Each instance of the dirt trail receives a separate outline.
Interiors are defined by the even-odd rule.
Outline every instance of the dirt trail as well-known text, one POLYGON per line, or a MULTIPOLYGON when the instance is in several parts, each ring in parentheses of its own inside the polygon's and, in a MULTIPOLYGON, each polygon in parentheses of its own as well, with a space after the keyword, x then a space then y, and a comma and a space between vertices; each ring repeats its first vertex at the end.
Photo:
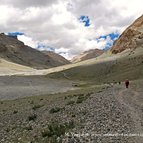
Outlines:
MULTIPOLYGON (((130 118, 131 117, 134 124, 134 134, 137 134, 138 135, 143 133, 143 129, 141 123, 141 119, 142 121, 141 117, 142 113, 141 112, 141 108, 139 109, 138 107, 137 109, 135 105, 138 105, 140 108, 141 104, 140 101, 137 100, 137 98, 139 95, 139 93, 138 92, 131 89, 123 89, 121 90, 120 90, 116 97, 118 101, 121 105, 125 107, 126 111, 130 114, 130 118)), ((142 143, 143 139, 143 137, 137 136, 136 137, 136 143, 142 143)))
POLYGON ((70 79, 69 75, 68 77, 67 74, 64 72, 62 72, 63 76, 67 79, 70 79))

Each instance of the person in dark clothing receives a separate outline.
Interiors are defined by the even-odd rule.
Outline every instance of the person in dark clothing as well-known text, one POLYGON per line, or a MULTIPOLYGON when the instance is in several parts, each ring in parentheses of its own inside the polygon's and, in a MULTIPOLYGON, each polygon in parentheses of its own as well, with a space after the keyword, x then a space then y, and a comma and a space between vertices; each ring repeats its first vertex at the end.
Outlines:
POLYGON ((126 88, 130 87, 129 86, 129 80, 127 79, 126 78, 125 83, 126 88))

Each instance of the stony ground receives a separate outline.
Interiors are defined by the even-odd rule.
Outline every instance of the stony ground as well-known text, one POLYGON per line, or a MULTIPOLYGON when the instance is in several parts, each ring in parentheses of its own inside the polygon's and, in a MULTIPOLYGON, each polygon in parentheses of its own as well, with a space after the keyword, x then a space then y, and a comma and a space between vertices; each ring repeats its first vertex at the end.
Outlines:
POLYGON ((72 86, 72 81, 71 81, 64 79, 59 80, 55 79, 51 79, 44 76, 4 76, 0 76, 0 100, 5 100, 21 98, 25 97, 34 96, 42 95, 47 94, 63 92, 70 90, 71 90, 75 87, 72 86))
POLYGON ((143 136, 143 105, 142 90, 139 82, 131 82, 131 85, 129 89, 125 89, 123 83, 114 85, 103 86, 98 88, 86 88, 82 90, 75 91, 44 96, 28 97, 23 99, 19 99, 10 101, 0 101, 0 142, 3 143, 54 143, 59 142, 68 143, 77 143, 75 142, 83 143, 142 143, 143 137, 139 136, 142 134, 143 136))

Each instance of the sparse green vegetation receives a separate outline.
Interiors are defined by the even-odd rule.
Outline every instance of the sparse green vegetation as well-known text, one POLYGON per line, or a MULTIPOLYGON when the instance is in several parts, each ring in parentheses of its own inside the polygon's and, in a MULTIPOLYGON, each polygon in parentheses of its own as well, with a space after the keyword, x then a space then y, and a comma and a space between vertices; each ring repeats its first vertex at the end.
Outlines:
POLYGON ((34 129, 31 127, 33 126, 29 125, 24 128, 29 131, 34 129))
MULTIPOLYGON (((114 137, 108 138, 100 137, 95 139, 91 138, 91 134, 122 133, 124 134, 140 132, 143 130, 142 126, 142 105, 143 99, 142 95, 143 89, 142 90, 143 82, 143 48, 142 42, 143 34, 142 36, 143 28, 138 26, 143 23, 137 22, 137 27, 132 29, 128 28, 130 34, 123 33, 120 37, 125 34, 125 38, 118 41, 121 46, 115 45, 115 52, 122 52, 114 54, 109 50, 99 57, 95 59, 92 59, 77 63, 51 68, 50 60, 43 60, 42 64, 49 64, 46 66, 42 67, 40 63, 33 69, 19 66, 11 63, 16 61, 18 58, 20 64, 24 63, 21 58, 22 52, 20 52, 14 48, 15 42, 9 46, 7 45, 11 42, 6 42, 8 51, 2 53, 0 61, 1 69, 1 81, 0 122, 0 142, 11 143, 55 143, 62 143, 63 141, 57 141, 57 139, 63 140, 68 138, 70 140, 74 134, 86 134, 86 139, 82 136, 79 141, 76 136, 77 141, 65 141, 66 142, 110 142, 110 138, 114 142, 114 137), (129 89, 125 89, 123 81, 127 78, 130 80, 130 85, 129 89), (122 45, 122 41, 126 41, 124 48, 129 48, 123 52, 119 49, 125 44, 122 45), (17 57, 10 55, 14 53, 17 57), (44 68, 48 68, 50 69, 38 70, 44 68), (11 60, 10 63, 4 60, 11 60)), ((138 138, 133 139, 129 137, 124 140, 123 136, 120 141, 120 136, 118 142, 138 142, 138 138)), ((29 66, 34 62, 31 57, 27 62, 29 66)), ((2 43, 2 52, 3 50, 3 41, 2 43)), ((21 42, 21 50, 23 45, 21 42)))
POLYGON ((68 100, 67 105, 72 105, 76 102, 73 100, 69 101, 68 100))
MULTIPOLYGON (((141 54, 143 50, 142 48, 139 48, 134 51, 134 54, 130 55, 127 54, 131 52, 126 52, 121 54, 113 55, 110 53, 103 54, 105 55, 100 57, 103 57, 96 60, 90 60, 79 63, 77 63, 72 67, 63 71, 69 75, 72 80, 77 80, 77 79, 81 81, 91 82, 91 81, 95 83, 96 84, 101 84, 105 82, 111 83, 114 81, 112 80, 119 81, 124 81, 124 78, 125 80, 127 76, 130 80, 133 80, 138 79, 143 77, 141 73, 142 69, 142 54, 141 54), (83 71, 85 72, 80 72, 83 71), (130 61, 129 59, 130 57, 130 61)), ((81 88, 84 87, 89 86, 89 84, 84 84, 77 82, 73 82, 73 86, 75 85, 81 88)), ((62 73, 59 71, 60 72, 52 73, 52 77, 55 78, 62 73)), ((46 75, 49 76, 51 75, 46 75)))
POLYGON ((6 128, 6 130, 4 131, 9 132, 10 130, 10 128, 6 128))
POLYGON ((56 113, 64 109, 65 108, 56 107, 51 109, 50 109, 49 113, 52 113, 50 114, 55 113, 56 113))
POLYGON ((31 114, 33 115, 28 116, 28 121, 35 121, 37 117, 37 115, 35 114, 31 114))
POLYGON ((71 122, 65 122, 67 123, 60 124, 56 122, 52 122, 52 123, 48 125, 47 129, 44 129, 41 133, 43 138, 44 137, 54 137, 52 136, 60 137, 60 136, 65 134, 66 131, 70 131, 69 130, 74 128, 75 126, 75 125, 74 121, 69 121, 71 122))
POLYGON ((87 111, 85 110, 81 112, 83 114, 81 115, 86 115, 87 113, 87 111))
POLYGON ((18 111, 16 110, 14 110, 13 113, 14 114, 18 113, 18 111))
POLYGON ((34 104, 34 101, 33 100, 28 102, 31 104, 34 104))
POLYGON ((81 98, 79 99, 77 99, 76 103, 78 104, 83 102, 85 100, 81 98))
POLYGON ((44 105, 35 105, 31 108, 34 110, 36 110, 42 107, 44 105))
POLYGON ((67 97, 67 96, 65 96, 64 98, 66 101, 67 97))
MULTIPOLYGON (((12 132, 16 132, 16 133, 15 137, 13 134, 13 138, 18 142, 16 139, 21 137, 24 142, 28 142, 29 141, 42 143, 43 142, 56 143, 58 137, 60 136, 60 139, 63 139, 65 137, 64 134, 71 131, 75 127, 73 131, 82 128, 84 128, 85 119, 91 115, 89 111, 93 112, 88 107, 88 102, 84 102, 88 99, 89 101, 94 99, 91 98, 97 97, 96 94, 99 91, 103 92, 107 90, 106 88, 103 89, 104 86, 100 86, 97 88, 88 88, 85 90, 71 91, 64 93, 53 94, 50 96, 42 96, 42 101, 40 101, 41 97, 41 96, 35 96, 22 99, 15 100, 9 101, 3 101, 3 104, 0 104, 1 115, 9 118, 9 112, 12 117, 13 122, 15 123, 15 119, 17 120, 16 124, 14 124, 15 129, 12 129, 11 125, 4 124, 7 126, 4 128, 5 134, 9 134, 12 132), (68 123, 66 122, 70 120, 76 120, 76 125, 75 122, 68 123), (12 113, 17 110, 18 108, 18 114, 14 115, 10 113, 12 113), (39 109, 39 105, 43 105, 44 107, 39 109), (3 109, 6 109, 5 113, 2 114, 3 109), (33 101, 33 105, 29 104, 30 101, 33 101), (68 104, 73 106, 67 106, 63 106, 68 104), (26 132, 27 139, 25 138, 25 134, 26 132), (20 136, 16 136, 19 132, 20 136), (63 98, 67 97, 67 99, 66 100, 63 98), (76 103, 80 103, 81 104, 76 104, 76 103), (42 113, 40 110, 42 109, 42 113), (31 108, 34 107, 34 109, 31 108), (54 121, 56 122, 51 122, 54 121)), ((95 104, 93 103, 91 102, 91 104, 95 104)))
POLYGON ((77 104, 81 103, 87 99, 89 97, 87 96, 82 94, 80 95, 79 95, 76 102, 77 104))
POLYGON ((76 115, 74 114, 72 114, 71 117, 76 117, 76 115))

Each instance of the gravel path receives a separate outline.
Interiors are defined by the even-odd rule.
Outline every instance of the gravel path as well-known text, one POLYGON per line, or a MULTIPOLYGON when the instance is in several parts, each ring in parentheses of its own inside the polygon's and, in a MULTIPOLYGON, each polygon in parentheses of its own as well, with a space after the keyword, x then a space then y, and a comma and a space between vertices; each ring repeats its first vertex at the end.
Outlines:
POLYGON ((72 120, 76 126, 70 132, 73 136, 67 134, 60 138, 64 141, 61 143, 142 143, 143 137, 137 135, 142 134, 143 136, 143 105, 139 103, 141 103, 143 99, 142 96, 142 92, 134 89, 135 88, 124 89, 126 88, 122 85, 117 84, 109 87, 104 87, 99 91, 94 90, 83 94, 70 93, 66 94, 61 94, 53 95, 49 98, 43 96, 41 101, 41 97, 30 100, 22 99, 13 101, 8 104, 3 101, 0 105, 0 135, 1 133, 0 140, 3 143, 10 143, 14 140, 21 139, 17 142, 21 143, 25 142, 38 143, 48 143, 48 138, 41 136, 41 131, 46 128, 48 124, 55 120, 59 123, 63 123, 68 122, 72 120), (30 114, 33 113, 37 115, 36 121, 28 121, 27 119, 30 114), (60 111, 52 114, 49 113, 50 109, 54 108, 57 107, 61 109, 60 111), (84 95, 88 97, 80 103, 76 102, 79 97, 84 95), (42 105, 34 109, 32 108, 37 105, 42 105), (75 101, 71 104, 66 104, 70 101, 75 101), (27 128, 32 125, 32 129, 27 128), (5 110, 2 110, 4 106, 5 110), (17 113, 14 112, 16 109, 17 113))
MULTIPOLYGON (((92 95, 80 108, 80 112, 84 111, 88 111, 87 112, 86 116, 82 117, 81 121, 82 123, 82 129, 79 128, 75 130, 76 133, 80 133, 85 135, 89 135, 88 137, 82 138, 81 137, 80 142, 90 142, 105 143, 109 142, 110 143, 142 143, 143 137, 143 129, 142 122, 143 118, 142 107, 141 101, 140 101, 136 99, 142 95, 138 92, 131 88, 130 89, 126 89, 121 85, 116 85, 111 88, 107 89, 103 91, 92 95), (93 135, 92 137, 90 136, 93 135)), ((78 107, 75 108, 78 109, 78 107)))
MULTIPOLYGON (((138 110, 133 106, 135 105, 128 101, 133 100, 134 102, 134 103, 140 106, 141 105, 139 101, 135 98, 140 95, 139 94, 139 93, 130 89, 123 89, 125 90, 121 90, 118 95, 117 97, 116 95, 118 102, 119 100, 120 104, 126 108, 128 113, 129 113, 131 117, 135 127, 134 130, 134 134, 142 134, 143 132, 142 123, 141 125, 141 120, 142 120, 140 116, 141 114, 141 107, 140 110, 138 110), (123 97, 125 96, 129 96, 130 99, 131 97, 131 99, 126 101, 126 99, 125 101, 123 97), (127 94, 129 94, 129 91, 133 94, 131 95, 130 96, 127 94)), ((139 137, 136 137, 136 143, 142 143, 143 138, 139 137)))

